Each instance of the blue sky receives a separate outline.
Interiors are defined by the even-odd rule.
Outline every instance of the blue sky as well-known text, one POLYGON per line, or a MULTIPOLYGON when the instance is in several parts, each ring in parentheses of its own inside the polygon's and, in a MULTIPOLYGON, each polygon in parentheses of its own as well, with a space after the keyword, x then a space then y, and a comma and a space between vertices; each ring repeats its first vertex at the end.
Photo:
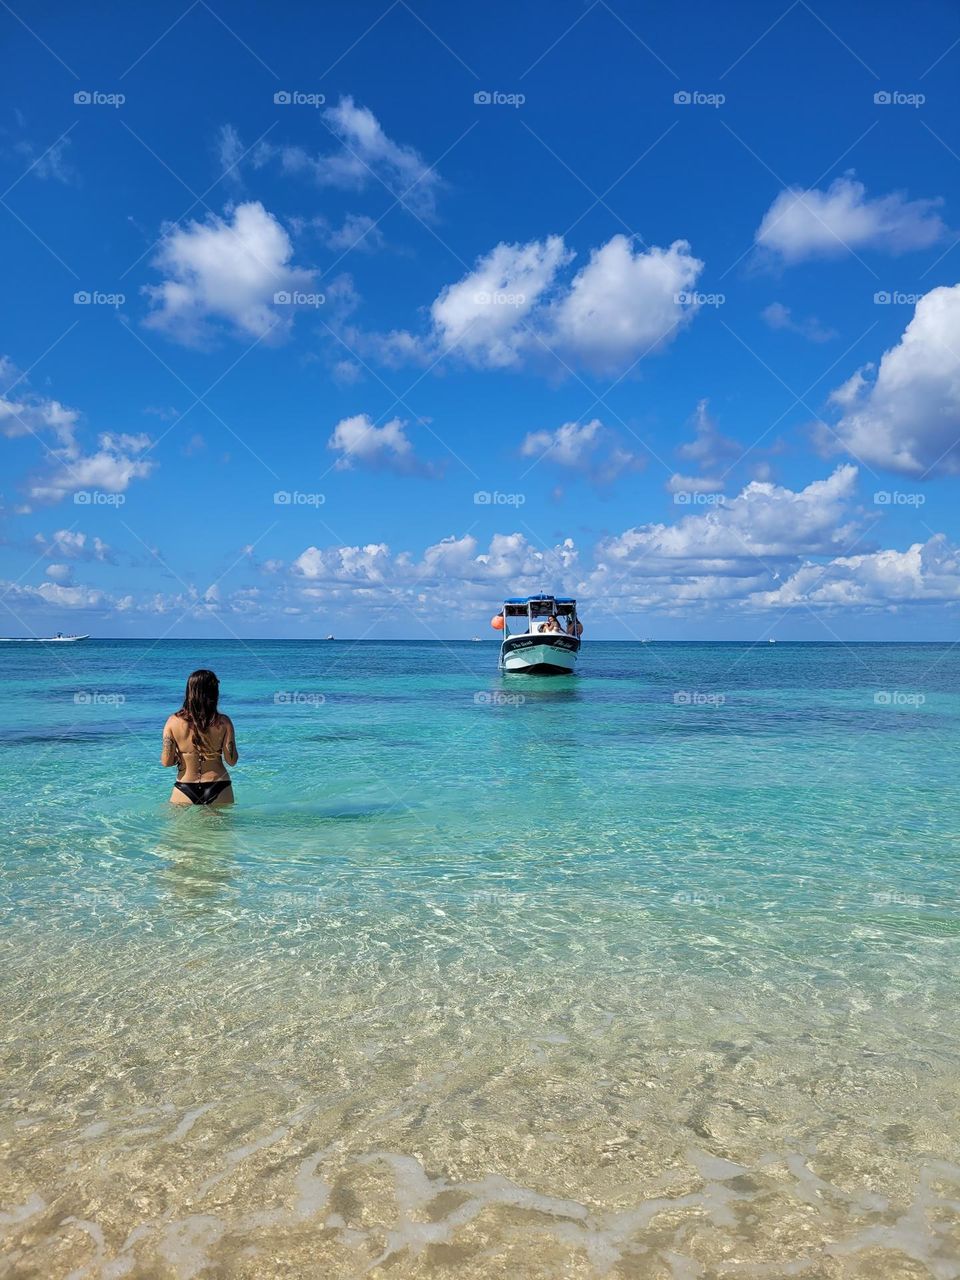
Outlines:
POLYGON ((0 396, 3 466, 0 586, 4 634, 467 636, 483 633, 502 595, 547 588, 577 594, 594 637, 884 639, 952 637, 960 588, 956 478, 960 463, 960 139, 956 136, 960 16, 949 4, 927 5, 923 24, 895 4, 691 4, 681 11, 592 2, 466 7, 428 3, 281 6, 193 4, 10 7, 0 14, 7 54, 0 142, 5 289, 0 396))

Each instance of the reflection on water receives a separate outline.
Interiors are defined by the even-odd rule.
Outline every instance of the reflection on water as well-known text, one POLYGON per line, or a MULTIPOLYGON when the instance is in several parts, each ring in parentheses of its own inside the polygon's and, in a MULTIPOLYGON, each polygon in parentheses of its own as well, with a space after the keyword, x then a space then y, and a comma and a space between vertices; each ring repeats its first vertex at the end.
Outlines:
MULTIPOLYGON (((576 679, 500 678, 490 649, 369 646, 361 673, 336 670, 336 646, 262 645, 207 654, 235 704, 242 756, 235 809, 170 808, 159 769, 128 777, 130 753, 147 749, 110 721, 70 727, 79 710, 66 698, 43 710, 56 737, 1 750, 11 785, 30 784, 32 803, 7 812, 0 844, 1 1275, 20 1277, 392 1276, 726 1278, 960 1277, 957 839, 960 811, 953 764, 960 739, 960 680, 949 652, 719 647, 589 646, 576 679), (874 689, 926 689, 928 703, 909 717, 873 703, 874 689), (323 691, 325 703, 276 707, 275 688, 323 691), (726 695, 708 705, 673 698, 690 689, 726 695)), ((0 693, 3 725, 16 730, 42 676, 36 654, 0 693)), ((140 649, 91 645, 88 687, 114 689, 140 649)), ((142 664, 130 724, 163 724, 167 686, 145 684, 142 664)), ((160 645, 158 671, 196 665, 186 647, 160 645)))

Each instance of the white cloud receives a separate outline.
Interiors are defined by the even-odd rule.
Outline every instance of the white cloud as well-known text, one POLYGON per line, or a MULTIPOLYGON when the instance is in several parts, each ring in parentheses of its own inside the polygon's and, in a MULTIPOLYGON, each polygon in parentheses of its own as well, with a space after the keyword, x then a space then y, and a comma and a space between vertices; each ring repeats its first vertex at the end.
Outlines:
POLYGON ((37 395, 26 388, 23 377, 8 357, 0 355, 0 433, 10 438, 28 435, 52 434, 62 447, 69 447, 73 443, 80 416, 77 410, 66 407, 58 400, 37 395))
POLYGON ((543 241, 533 241, 523 245, 501 243, 478 262, 476 268, 456 283, 445 287, 431 306, 434 342, 441 351, 453 347, 465 359, 482 366, 501 367, 516 365, 535 339, 524 324, 553 283, 559 268, 573 257, 560 236, 551 236, 543 241))
POLYGON ((322 119, 338 144, 335 150, 315 154, 298 145, 280 146, 262 142, 254 151, 253 162, 259 166, 277 158, 286 173, 308 176, 321 185, 351 190, 362 190, 371 186, 382 186, 419 218, 433 217, 442 179, 413 147, 393 141, 385 132, 372 111, 355 103, 352 97, 346 95, 338 104, 323 111, 322 119))
POLYGON ((757 593, 749 602, 764 608, 778 608, 793 605, 826 606, 830 608, 893 609, 912 604, 937 604, 960 601, 960 550, 950 544, 943 534, 936 534, 924 543, 915 543, 905 551, 881 550, 866 554, 836 558, 825 565, 805 564, 774 590, 757 593))
POLYGON ((146 435, 115 435, 106 432, 98 437, 99 447, 89 454, 76 449, 56 450, 46 459, 46 469, 35 475, 27 486, 31 500, 44 503, 56 503, 66 496, 82 491, 95 491, 114 494, 124 493, 134 479, 146 478, 152 471, 156 463, 142 455, 151 443, 146 435))
POLYGON ((669 479, 666 484, 667 491, 674 494, 679 493, 716 493, 723 489, 723 481, 720 479, 702 476, 689 476, 678 473, 674 473, 669 479))
POLYGON ((942 200, 908 200, 901 192, 870 199, 863 184, 847 176, 835 180, 826 191, 791 187, 778 194, 754 236, 756 244, 792 263, 819 256, 835 256, 865 248, 873 248, 894 254, 927 247, 943 237, 947 229, 936 211, 942 200))
POLYGON ((65 529, 54 531, 49 539, 38 532, 34 540, 44 555, 60 557, 73 560, 88 560, 111 561, 113 553, 107 543, 97 536, 90 538, 84 532, 65 529))
POLYGON ((703 399, 698 402, 693 419, 694 439, 679 446, 676 451, 678 456, 695 463, 704 471, 714 470, 727 461, 735 461, 741 458, 744 452, 743 446, 739 442, 721 434, 714 419, 709 413, 707 400, 703 399))
POLYGON ((336 469, 348 470, 358 466, 370 469, 388 469, 404 474, 432 474, 433 469, 416 458, 413 446, 406 434, 406 423, 396 417, 378 428, 366 413, 342 419, 336 426, 328 441, 327 447, 340 455, 335 464, 336 469))
POLYGON ((896 346, 884 353, 872 382, 866 375, 872 367, 859 371, 830 397, 845 410, 835 429, 839 443, 860 461, 909 475, 960 474, 960 285, 935 288, 918 301, 914 315, 896 346))
POLYGON ((586 423, 567 422, 554 431, 543 430, 527 434, 521 446, 521 456, 543 458, 562 466, 580 469, 598 445, 604 429, 598 418, 586 423))
POLYGON ((394 607, 399 603, 412 610, 433 611, 442 600, 449 607, 451 589, 457 588, 457 606, 484 609, 504 593, 539 591, 544 584, 569 589, 573 584, 579 554, 570 538, 550 549, 533 546, 522 533, 495 534, 484 551, 474 536, 448 537, 426 548, 419 561, 406 551, 394 555, 386 543, 325 548, 309 547, 292 563, 293 580, 307 580, 302 592, 307 600, 355 598, 376 608, 394 607))
POLYGON ((844 464, 825 480, 815 481, 797 492, 768 482, 751 481, 738 496, 714 507, 703 515, 689 515, 674 524, 650 524, 630 529, 597 545, 597 563, 624 574, 638 576, 714 574, 744 576, 768 571, 776 562, 801 556, 832 554, 848 546, 857 528, 847 509, 855 493, 857 468, 844 464))
POLYGON ((644 460, 618 444, 615 435, 596 418, 586 423, 568 422, 553 431, 544 430, 528 433, 521 444, 520 455, 584 473, 597 483, 608 483, 624 472, 643 468, 644 460))
POLYGON ((206 222, 167 226, 154 264, 167 276, 160 285, 144 287, 154 306, 145 323, 186 345, 200 345, 210 340, 219 324, 226 324, 237 336, 254 340, 271 334, 274 340, 286 334, 292 325, 293 305, 274 306, 275 293, 311 290, 313 272, 291 265, 293 248, 286 230, 258 201, 241 204, 225 217, 211 215, 206 222))
POLYGON ((422 337, 402 330, 383 335, 354 334, 350 338, 389 363, 433 361, 450 351, 477 368, 515 369, 535 364, 563 374, 565 367, 584 368, 599 373, 625 372, 634 362, 665 347, 695 314, 698 304, 691 290, 705 264, 691 255, 687 242, 678 240, 668 248, 639 249, 624 235, 617 235, 591 253, 589 262, 567 283, 559 277, 575 256, 558 235, 521 244, 501 243, 478 260, 475 267, 455 283, 445 286, 430 307, 431 330, 422 337))
POLYGON ((384 242, 383 234, 375 220, 368 215, 354 214, 347 214, 339 228, 327 227, 324 232, 326 244, 332 249, 345 252, 357 249, 369 252, 383 248, 384 242))
POLYGON ((52 563, 46 569, 46 575, 54 581, 62 584, 68 582, 72 574, 72 569, 70 565, 62 563, 52 563))
POLYGON ((576 275, 568 291, 552 305, 549 328, 551 343, 583 365, 599 372, 616 372, 668 343, 695 311, 697 307, 677 300, 693 288, 705 264, 691 255, 689 243, 678 239, 667 249, 636 250, 627 236, 619 234, 591 253, 590 262, 576 275))
POLYGON ((822 325, 815 316, 800 320, 795 319, 790 308, 779 302, 773 302, 766 307, 761 314, 763 319, 771 329, 796 333, 810 341, 817 343, 824 343, 838 336, 837 332, 822 325))

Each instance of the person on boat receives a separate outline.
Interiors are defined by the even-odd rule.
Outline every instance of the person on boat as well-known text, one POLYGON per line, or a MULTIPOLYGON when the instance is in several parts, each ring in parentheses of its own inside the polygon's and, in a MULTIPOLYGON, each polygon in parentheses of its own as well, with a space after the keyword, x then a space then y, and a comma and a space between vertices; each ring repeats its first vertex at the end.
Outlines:
POLYGON ((219 683, 214 671, 199 668, 188 677, 182 708, 167 719, 163 732, 161 763, 164 767, 176 766, 179 772, 170 797, 171 804, 216 806, 234 804, 233 784, 224 764, 236 765, 238 758, 234 726, 231 719, 218 711, 219 683))
POLYGON ((580 638, 583 633, 583 627, 579 620, 572 615, 567 626, 567 634, 580 638))
POLYGON ((539 633, 561 633, 561 627, 556 615, 550 615, 544 623, 539 626, 539 633))

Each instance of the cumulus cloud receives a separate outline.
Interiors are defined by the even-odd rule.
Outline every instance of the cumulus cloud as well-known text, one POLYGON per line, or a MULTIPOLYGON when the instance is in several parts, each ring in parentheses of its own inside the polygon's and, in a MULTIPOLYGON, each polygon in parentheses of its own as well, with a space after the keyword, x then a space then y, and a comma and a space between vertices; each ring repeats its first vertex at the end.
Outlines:
POLYGON ((156 463, 143 455, 151 443, 149 436, 103 433, 98 438, 98 447, 89 453, 73 448, 52 451, 48 456, 45 467, 28 482, 28 495, 35 502, 56 503, 68 495, 86 491, 95 491, 112 494, 125 493, 133 480, 147 477, 153 470, 156 463))
POLYGON ((791 264, 815 257, 835 256, 865 248, 872 248, 893 254, 929 247, 945 235, 947 229, 936 210, 943 204, 941 199, 908 200, 901 192, 870 199, 864 185, 847 175, 835 180, 827 190, 789 187, 777 196, 755 234, 755 243, 791 264))
POLYGON ((616 372, 667 344, 696 308, 696 303, 682 300, 695 284, 705 264, 691 255, 689 243, 678 239, 667 250, 655 246, 641 252, 625 235, 619 234, 592 252, 588 264, 576 275, 569 289, 552 304, 548 327, 552 343, 580 363, 599 372, 616 372))
POLYGON ((151 445, 150 437, 144 434, 100 433, 96 448, 85 447, 80 440, 81 416, 77 410, 65 406, 58 400, 38 395, 29 389, 11 360, 0 356, 0 435, 11 437, 35 436, 44 445, 44 462, 23 482, 29 497, 33 502, 56 503, 66 496, 84 490, 97 490, 107 493, 124 493, 132 480, 148 476, 156 464, 144 455, 151 445))
POLYGON ((12 360, 5 356, 0 356, 0 433, 10 438, 48 433, 54 437, 61 447, 72 447, 80 416, 77 410, 66 407, 58 400, 41 396, 28 390, 24 384, 24 379, 12 360))
POLYGON ((90 538, 84 532, 65 529, 55 531, 49 538, 39 532, 33 540, 45 556, 74 560, 85 560, 112 561, 112 552, 107 543, 97 536, 90 538))
POLYGON ((522 456, 580 472, 597 483, 608 483, 624 472, 641 469, 646 462, 620 445, 614 433, 604 426, 598 418, 585 423, 568 422, 553 430, 543 430, 527 433, 521 445, 520 452, 522 456))
POLYGON ((641 249, 623 234, 592 251, 588 263, 569 281, 560 277, 575 255, 558 235, 522 244, 501 243, 477 261, 477 265, 456 283, 445 286, 430 307, 430 332, 418 336, 403 330, 384 335, 352 335, 388 363, 433 360, 450 351, 477 368, 515 369, 532 364, 563 372, 565 366, 605 373, 624 372, 634 363, 666 346, 693 317, 699 304, 692 288, 705 264, 692 256, 688 242, 678 240, 668 248, 641 249))
POLYGON ((294 306, 274 304, 276 293, 310 292, 314 272, 291 265, 293 248, 287 232, 259 201, 241 204, 223 217, 212 215, 205 221, 166 226, 154 265, 166 275, 162 283, 143 287, 153 306, 145 324, 186 345, 203 345, 223 326, 240 338, 261 339, 271 335, 275 341, 290 331, 294 306))
POLYGON ((857 468, 844 464, 825 480, 814 481, 799 492, 763 481, 752 481, 734 498, 716 505, 704 515, 689 515, 674 524, 646 524, 600 542, 597 549, 597 562, 626 575, 652 576, 669 573, 746 576, 766 570, 775 563, 805 555, 826 555, 847 548, 858 525, 849 515, 849 505, 855 494, 857 468))
POLYGON ((359 467, 376 470, 385 469, 404 474, 432 474, 434 469, 416 457, 413 446, 406 434, 406 423, 397 417, 378 427, 366 413, 342 419, 336 426, 326 447, 340 455, 335 464, 337 470, 347 470, 359 467))
POLYGON ((773 590, 756 593, 750 599, 751 604, 765 608, 797 605, 822 606, 835 609, 847 608, 896 610, 904 605, 954 603, 960 600, 960 550, 949 543, 944 534, 937 534, 923 543, 915 543, 905 551, 883 550, 861 555, 838 557, 823 565, 806 563, 773 590))
POLYGON ((449 606, 451 588, 456 587, 459 607, 487 609, 492 599, 506 592, 538 592, 545 582, 568 590, 574 583, 579 553, 570 538, 551 548, 536 547, 522 533, 495 534, 484 550, 473 536, 448 537, 426 548, 418 560, 409 552, 393 553, 387 543, 321 548, 312 545, 297 557, 292 566, 293 578, 303 580, 303 596, 308 600, 355 599, 381 607, 402 604, 413 610, 436 608, 441 599, 449 606))
POLYGON ((844 411, 835 428, 835 441, 861 461, 912 476, 960 473, 960 285, 936 288, 922 297, 898 344, 884 353, 874 374, 872 365, 858 371, 832 394, 831 400, 844 411))

